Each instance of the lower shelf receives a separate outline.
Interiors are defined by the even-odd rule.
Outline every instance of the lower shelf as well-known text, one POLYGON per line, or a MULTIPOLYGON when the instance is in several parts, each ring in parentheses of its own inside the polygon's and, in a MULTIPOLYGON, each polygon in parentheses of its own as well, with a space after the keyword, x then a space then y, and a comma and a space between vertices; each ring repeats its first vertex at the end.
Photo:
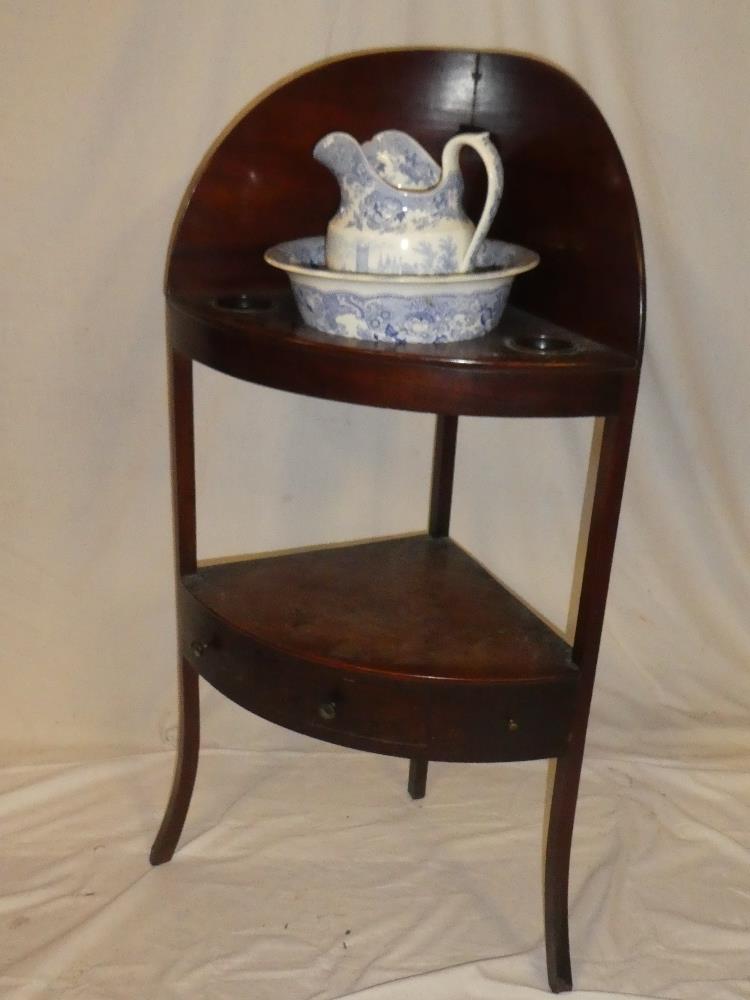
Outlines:
POLYGON ((183 655, 223 694, 254 713, 289 728, 327 741, 382 753, 439 760, 479 761, 527 759, 560 755, 568 740, 578 676, 568 645, 454 542, 421 535, 276 555, 204 567, 182 579, 179 593, 180 641, 183 655))

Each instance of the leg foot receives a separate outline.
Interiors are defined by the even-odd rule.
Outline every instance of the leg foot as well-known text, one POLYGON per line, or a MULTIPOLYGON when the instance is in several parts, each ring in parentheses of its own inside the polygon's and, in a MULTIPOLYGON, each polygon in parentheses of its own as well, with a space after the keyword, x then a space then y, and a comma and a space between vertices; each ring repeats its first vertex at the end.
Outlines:
POLYGON ((179 669, 179 695, 180 711, 177 759, 171 793, 161 825, 150 852, 151 865, 158 865, 169 861, 173 855, 180 837, 192 795, 197 769, 200 736, 198 675, 189 663, 183 660, 179 669))
POLYGON ((408 791, 411 798, 417 800, 425 797, 428 765, 428 761, 420 758, 410 759, 409 777, 408 782, 408 791))
POLYGON ((550 988, 554 993, 573 990, 569 945, 568 904, 569 874, 573 827, 582 760, 582 752, 571 751, 557 761, 547 837, 545 873, 545 927, 548 976, 550 988))

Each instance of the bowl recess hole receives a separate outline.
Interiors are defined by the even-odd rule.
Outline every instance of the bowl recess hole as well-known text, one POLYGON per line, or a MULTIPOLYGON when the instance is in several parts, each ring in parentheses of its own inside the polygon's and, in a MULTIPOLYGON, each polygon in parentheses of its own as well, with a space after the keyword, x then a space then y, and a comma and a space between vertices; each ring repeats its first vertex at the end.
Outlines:
POLYGON ((546 356, 563 355, 576 353, 578 348, 572 338, 562 334, 530 333, 509 338, 507 342, 509 347, 518 352, 539 356, 546 356))
POLYGON ((248 313, 258 313, 267 312, 274 308, 274 300, 267 296, 250 293, 232 293, 216 297, 214 303, 217 308, 229 311, 248 313))

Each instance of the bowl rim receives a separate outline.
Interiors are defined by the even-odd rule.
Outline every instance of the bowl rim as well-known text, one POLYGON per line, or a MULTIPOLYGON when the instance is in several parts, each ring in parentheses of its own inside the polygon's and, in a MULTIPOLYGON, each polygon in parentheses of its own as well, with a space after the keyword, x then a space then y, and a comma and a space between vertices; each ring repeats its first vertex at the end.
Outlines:
POLYGON ((491 283, 503 278, 508 278, 531 270, 539 264, 540 258, 538 253, 520 245, 494 239, 486 240, 484 244, 507 248, 518 253, 522 259, 516 264, 510 266, 449 274, 399 275, 329 270, 323 267, 309 267, 284 260, 278 255, 303 242, 316 241, 324 242, 325 237, 321 235, 285 241, 268 248, 264 253, 264 259, 269 265, 288 273, 312 278, 354 282, 405 285, 421 285, 473 283, 491 283))

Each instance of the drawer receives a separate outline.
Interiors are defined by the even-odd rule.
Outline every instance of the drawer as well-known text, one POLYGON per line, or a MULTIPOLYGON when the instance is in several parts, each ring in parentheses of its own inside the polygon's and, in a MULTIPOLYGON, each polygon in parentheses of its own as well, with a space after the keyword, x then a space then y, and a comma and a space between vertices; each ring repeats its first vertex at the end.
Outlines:
POLYGON ((187 593, 181 598, 180 631, 181 652, 205 679, 231 700, 261 717, 290 729, 331 742, 366 750, 400 756, 423 755, 427 745, 428 717, 428 688, 423 684, 375 675, 356 670, 336 669, 292 656, 264 645, 224 623, 187 593))
POLYGON ((578 672, 571 670, 568 676, 541 683, 496 683, 480 680, 464 683, 334 666, 298 657, 265 644, 226 623, 183 587, 179 600, 181 654, 221 693, 249 711, 286 728, 333 743, 384 754, 451 761, 498 761, 554 757, 565 751, 571 729, 578 672))
POLYGON ((501 684, 439 685, 432 688, 430 701, 429 756, 432 760, 506 761, 556 757, 564 751, 569 741, 574 713, 577 674, 571 670, 570 680, 531 684, 501 684))

